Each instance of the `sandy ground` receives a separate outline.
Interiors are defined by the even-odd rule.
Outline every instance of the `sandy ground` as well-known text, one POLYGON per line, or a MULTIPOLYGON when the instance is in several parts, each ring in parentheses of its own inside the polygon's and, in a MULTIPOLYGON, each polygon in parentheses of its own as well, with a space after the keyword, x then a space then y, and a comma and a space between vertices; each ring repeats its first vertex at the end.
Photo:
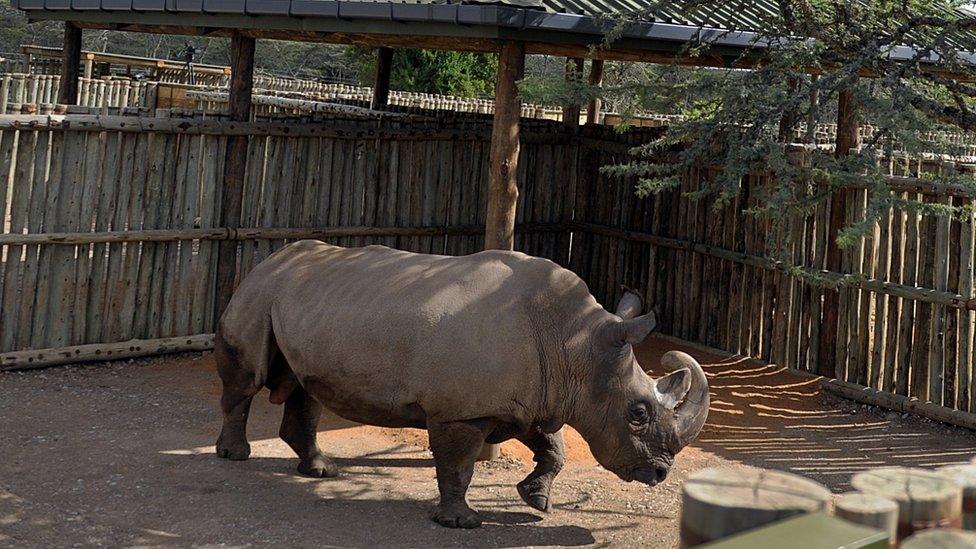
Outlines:
MULTIPOLYGON (((654 489, 622 482, 597 466, 577 434, 568 432, 569 462, 556 484, 554 511, 545 516, 521 504, 514 486, 532 467, 528 452, 517 443, 505 443, 500 461, 478 464, 469 499, 484 514, 485 526, 475 531, 445 530, 427 519, 437 494, 425 432, 354 426, 333 417, 323 421, 319 437, 325 451, 337 457, 342 473, 338 479, 308 479, 295 474, 296 459, 276 435, 281 409, 256 398, 250 422, 251 459, 242 463, 216 459, 212 445, 219 428, 218 385, 210 355, 191 355, 0 374, 0 546, 267 546, 271 545, 369 547, 477 546, 482 547, 605 545, 675 547, 682 480, 703 467, 741 463, 789 471, 823 482, 836 492, 846 491, 851 473, 878 465, 931 466, 968 461, 976 451, 976 436, 971 432, 820 396, 817 379, 797 376, 778 368, 686 348, 704 363, 713 389, 713 410, 698 443, 679 454, 669 479, 654 489)), ((654 367, 661 352, 680 346, 672 340, 654 338, 638 352, 642 364, 654 367)))

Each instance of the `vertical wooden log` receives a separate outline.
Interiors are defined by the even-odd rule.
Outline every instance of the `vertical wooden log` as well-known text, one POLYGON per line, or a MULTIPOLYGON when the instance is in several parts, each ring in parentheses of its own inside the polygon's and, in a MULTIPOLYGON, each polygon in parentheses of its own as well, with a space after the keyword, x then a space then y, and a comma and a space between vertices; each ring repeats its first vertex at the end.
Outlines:
POLYGON ((372 95, 371 106, 372 110, 384 110, 388 105, 390 80, 393 56, 393 49, 384 47, 377 48, 377 62, 375 78, 372 95))
POLYGON ((89 53, 84 56, 84 73, 83 71, 84 78, 88 79, 92 78, 94 61, 93 63, 94 54, 89 53))
MULTIPOLYGON (((591 70, 588 83, 592 86, 602 86, 604 65, 604 61, 599 59, 593 59, 591 63, 591 70)), ((600 98, 592 98, 588 105, 587 110, 586 124, 592 124, 599 123, 599 119, 602 103, 600 98)))
MULTIPOLYGON (((231 121, 245 122, 250 120, 255 44, 255 39, 236 32, 232 35, 231 48, 231 79, 229 89, 228 116, 231 121)), ((242 198, 248 147, 248 137, 244 135, 228 136, 225 158, 222 185, 220 218, 222 227, 238 228, 240 223, 242 198)), ((216 324, 230 300, 234 290, 237 267, 237 241, 220 241, 218 254, 217 279, 214 311, 216 324)))
MULTIPOLYGON (((839 300, 839 291, 826 291, 824 296, 822 329, 820 331, 818 375, 835 377, 839 300)), ((859 145, 859 128, 854 97, 851 89, 842 89, 838 96, 838 112, 835 157, 839 159, 846 157, 851 149, 859 145)), ((837 272, 841 271, 842 255, 836 241, 839 231, 843 228, 847 211, 846 190, 837 190, 830 199, 830 212, 827 235, 826 270, 837 272)))
MULTIPOLYGON (((516 87, 517 81, 522 78, 525 58, 525 44, 519 41, 505 42, 500 51, 496 86, 495 105, 489 156, 489 173, 485 237, 485 249, 495 249, 512 250, 514 246, 514 230, 518 192, 517 178, 519 149, 519 120, 521 104, 516 87)), ((485 444, 479 459, 484 460, 496 459, 499 455, 498 446, 485 444)))
POLYGON ((519 126, 520 100, 517 94, 516 83, 522 76, 524 68, 525 50, 524 42, 510 41, 503 45, 500 53, 496 86, 495 107, 491 139, 485 242, 485 249, 513 249, 515 214, 518 195, 517 178, 517 164, 519 152, 519 126))
MULTIPOLYGON (((576 132, 579 124, 581 106, 577 101, 563 106, 562 112, 564 125, 572 132, 576 132)), ((565 69, 565 77, 567 82, 578 80, 582 73, 584 60, 581 58, 568 58, 565 69)))
POLYGON ((58 99, 58 104, 73 105, 77 104, 79 70, 82 36, 82 29, 70 22, 65 22, 64 29, 61 70, 61 85, 59 90, 58 99))

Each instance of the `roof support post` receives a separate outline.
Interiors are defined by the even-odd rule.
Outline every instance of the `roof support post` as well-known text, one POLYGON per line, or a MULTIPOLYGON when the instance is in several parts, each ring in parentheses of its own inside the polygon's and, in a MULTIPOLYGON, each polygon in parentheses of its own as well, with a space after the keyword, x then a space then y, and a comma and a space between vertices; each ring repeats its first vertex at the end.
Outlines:
POLYGON ((514 232, 516 205, 518 195, 517 176, 517 165, 519 153, 519 123, 521 103, 517 93, 517 81, 523 77, 525 56, 525 44, 520 41, 510 41, 503 44, 499 57, 495 95, 495 105, 490 147, 487 215, 485 239, 485 249, 513 250, 514 244, 514 232))
MULTIPOLYGON (((600 59, 593 59, 591 63, 591 70, 589 78, 589 85, 598 87, 602 85, 604 68, 604 61, 600 59)), ((590 101, 587 108, 586 123, 591 124, 599 123, 600 119, 600 113, 602 105, 602 101, 599 97, 593 97, 590 101)))
MULTIPOLYGON (((835 290, 825 290, 822 321, 820 331, 817 372, 820 375, 839 378, 843 375, 843 364, 837 364, 837 340, 839 321, 840 292, 835 290)), ((835 158, 840 159, 848 156, 851 150, 859 146, 859 126, 852 86, 841 90, 838 95, 837 131, 835 145, 835 158)), ((847 198, 845 189, 838 189, 830 198, 830 215, 828 225, 826 257, 826 270, 839 273, 842 269, 842 255, 836 240, 845 223, 847 211, 847 198)))
MULTIPOLYGON (((231 45, 231 76, 229 90, 228 113, 230 121, 245 122, 250 121, 255 44, 255 39, 235 31, 232 36, 231 45)), ((240 225, 243 189, 249 139, 247 135, 233 135, 228 137, 226 148, 222 186, 220 219, 222 228, 236 229, 240 225)), ((237 275, 237 255, 238 243, 234 240, 226 240, 219 243, 214 316, 214 330, 234 291, 237 275)))
POLYGON ((381 47, 377 49, 377 58, 376 71, 371 103, 371 109, 376 110, 385 110, 388 105, 390 81, 392 66, 393 55, 394 51, 393 48, 381 47))
MULTIPOLYGON (((563 106, 562 110, 564 123, 570 131, 575 132, 579 125, 581 106, 577 101, 563 106)), ((565 69, 565 78, 567 82, 578 81, 583 73, 584 63, 583 58, 568 58, 565 69)))
MULTIPOLYGON (((503 43, 499 56, 495 94, 495 105, 489 156, 488 201, 485 234, 485 249, 513 250, 514 246, 514 230, 518 192, 517 180, 519 148, 519 125, 521 105, 517 90, 517 81, 523 77, 525 57, 525 43, 520 41, 511 41, 503 43)), ((483 460, 497 459, 501 454, 498 444, 485 444, 478 459, 483 460)))
POLYGON ((64 23, 64 28, 60 83, 57 103, 67 105, 76 105, 78 97, 78 87, 79 69, 82 41, 82 29, 69 21, 64 23))

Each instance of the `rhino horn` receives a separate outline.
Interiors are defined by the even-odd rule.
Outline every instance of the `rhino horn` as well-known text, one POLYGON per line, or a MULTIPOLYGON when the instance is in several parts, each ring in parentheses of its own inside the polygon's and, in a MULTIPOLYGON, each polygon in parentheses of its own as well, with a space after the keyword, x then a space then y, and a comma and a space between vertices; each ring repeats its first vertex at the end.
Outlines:
POLYGON ((669 351, 661 358, 661 364, 667 372, 675 372, 686 369, 690 375, 690 386, 684 400, 675 410, 678 424, 677 428, 678 436, 681 446, 686 446, 696 439, 704 425, 707 418, 710 402, 708 382, 702 367, 694 358, 687 354, 679 351, 669 351))

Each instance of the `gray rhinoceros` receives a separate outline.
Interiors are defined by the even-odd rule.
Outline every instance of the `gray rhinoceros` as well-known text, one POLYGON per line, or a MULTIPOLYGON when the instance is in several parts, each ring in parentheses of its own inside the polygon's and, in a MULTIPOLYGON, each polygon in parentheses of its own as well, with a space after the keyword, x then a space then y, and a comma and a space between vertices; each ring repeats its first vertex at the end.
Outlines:
POLYGON ((313 476, 335 477, 338 469, 316 444, 316 427, 323 406, 350 420, 377 426, 427 428, 441 498, 432 519, 447 527, 478 527, 480 516, 467 505, 466 493, 481 445, 517 438, 534 452, 536 467, 517 487, 521 498, 534 509, 549 511, 551 483, 565 461, 560 427, 570 425, 584 437, 598 463, 624 480, 654 485, 664 479, 676 454, 696 437, 706 420, 709 402, 708 384, 700 365, 687 354, 671 351, 661 361, 671 373, 654 381, 636 362, 632 346, 642 341, 657 325, 653 312, 639 317, 641 303, 633 295, 623 298, 616 316, 601 307, 578 276, 550 261, 515 252, 488 251, 460 257, 417 254, 382 247, 343 248, 316 241, 300 241, 281 249, 255 268, 241 284, 220 321, 215 340, 216 363, 223 385, 224 424, 215 447, 220 458, 246 460, 250 451, 244 431, 252 397, 263 387, 270 388, 272 402, 285 404, 279 435, 299 456, 298 472, 313 476))

